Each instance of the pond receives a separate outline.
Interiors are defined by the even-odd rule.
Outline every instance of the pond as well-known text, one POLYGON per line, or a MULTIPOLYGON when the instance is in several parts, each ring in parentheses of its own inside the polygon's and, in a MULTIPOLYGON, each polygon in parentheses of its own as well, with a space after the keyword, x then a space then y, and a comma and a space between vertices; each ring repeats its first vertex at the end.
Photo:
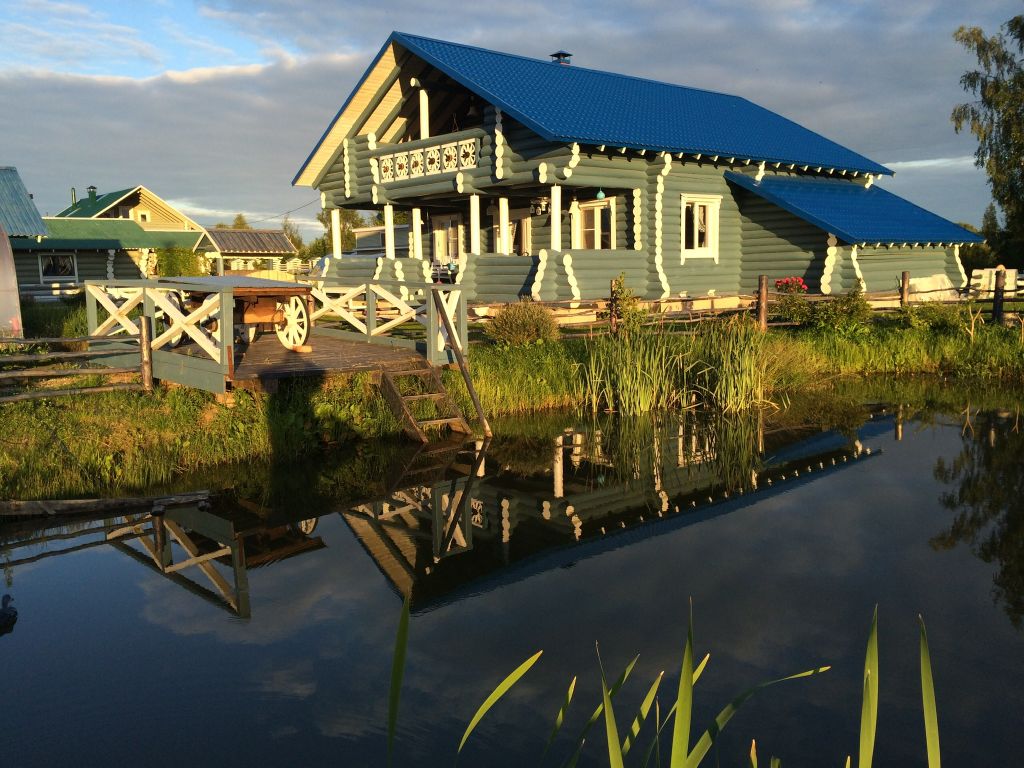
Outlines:
MULTIPOLYGON (((451 765, 468 720, 502 677, 539 649, 544 656, 474 730, 459 761, 472 766, 562 765, 602 695, 595 643, 611 678, 640 655, 614 706, 625 732, 656 675, 666 672, 659 699, 663 713, 674 699, 692 598, 697 656, 711 659, 695 690, 697 734, 735 694, 760 681, 827 664, 828 673, 771 687, 746 703, 721 735, 714 750, 721 765, 745 765, 753 737, 763 761, 775 754, 787 765, 840 765, 857 748, 864 653, 872 612, 878 604, 881 688, 875 766, 925 764, 918 655, 918 613, 927 621, 945 763, 1013 765, 1024 749, 1024 463, 1024 418, 1017 393, 975 393, 919 382, 822 393, 779 409, 727 420, 697 413, 630 422, 563 413, 499 422, 491 445, 365 446, 298 466, 232 467, 186 478, 153 494, 213 488, 210 501, 107 519, 79 519, 60 528, 25 520, 0 526, 0 558, 18 619, 0 630, 0 679, 4 684, 2 765, 385 765, 389 680, 402 598, 410 600, 411 618, 394 765, 451 765), (540 757, 572 677, 579 677, 565 724, 547 755, 540 757)), ((589 732, 580 765, 607 765, 603 722, 589 732)), ((648 721, 626 765, 640 765, 654 730, 648 721)))

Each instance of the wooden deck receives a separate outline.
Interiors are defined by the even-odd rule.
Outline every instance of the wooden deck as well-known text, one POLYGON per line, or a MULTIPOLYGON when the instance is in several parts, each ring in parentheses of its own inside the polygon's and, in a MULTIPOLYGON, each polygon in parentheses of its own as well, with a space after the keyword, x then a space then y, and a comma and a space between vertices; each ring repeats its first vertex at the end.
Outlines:
POLYGON ((306 376, 321 376, 330 374, 388 370, 392 371, 419 368, 425 365, 424 357, 412 349, 342 339, 316 334, 315 330, 309 341, 312 351, 307 353, 294 352, 284 348, 273 333, 264 334, 249 346, 236 346, 233 382, 236 388, 255 389, 264 388, 264 383, 287 378, 306 376))

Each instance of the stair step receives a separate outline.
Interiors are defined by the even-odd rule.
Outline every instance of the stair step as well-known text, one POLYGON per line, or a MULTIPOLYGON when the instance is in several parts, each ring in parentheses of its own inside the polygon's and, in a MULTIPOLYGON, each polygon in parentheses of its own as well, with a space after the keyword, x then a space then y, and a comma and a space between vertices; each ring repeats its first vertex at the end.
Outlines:
POLYGON ((406 395, 401 398, 407 402, 414 402, 428 400, 439 401, 447 398, 446 393, 427 393, 423 394, 406 395))
POLYGON ((416 369, 390 370, 386 371, 392 378, 402 376, 413 376, 424 377, 432 375, 433 371, 429 368, 420 368, 416 369))
POLYGON ((420 427, 438 426, 448 424, 461 424, 464 420, 460 417, 445 417, 441 418, 437 418, 424 420, 417 422, 420 427))

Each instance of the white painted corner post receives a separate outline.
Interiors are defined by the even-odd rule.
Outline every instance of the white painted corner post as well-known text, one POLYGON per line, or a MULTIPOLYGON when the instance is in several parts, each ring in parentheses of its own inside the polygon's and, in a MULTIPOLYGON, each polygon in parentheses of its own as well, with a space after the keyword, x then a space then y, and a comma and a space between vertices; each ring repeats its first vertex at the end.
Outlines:
POLYGON ((395 253, 394 214, 394 207, 391 203, 386 203, 383 210, 384 216, 384 225, 385 257, 388 259, 395 259, 395 253))
POLYGON ((510 250, 509 233, 509 203, 508 198, 503 196, 499 198, 498 204, 499 218, 498 252, 503 255, 509 255, 510 250))
POLYGON ((413 207, 411 213, 411 225, 410 234, 411 240, 410 245, 413 258, 422 260, 423 256, 422 237, 422 212, 420 207, 413 207))
POLYGON ((470 205, 470 254, 479 255, 481 251, 480 207, 480 196, 477 194, 472 194, 469 201, 470 205))
POLYGON ((557 253, 561 251, 562 247, 562 203, 561 186, 557 185, 552 185, 550 199, 550 245, 552 252, 557 253))
POLYGON ((420 140, 430 138, 430 127, 429 96, 428 91, 416 77, 410 79, 410 87, 418 88, 419 106, 419 122, 420 140))
POLYGON ((334 207, 331 211, 332 252, 333 258, 338 259, 341 257, 342 251, 341 228, 340 209, 334 207))

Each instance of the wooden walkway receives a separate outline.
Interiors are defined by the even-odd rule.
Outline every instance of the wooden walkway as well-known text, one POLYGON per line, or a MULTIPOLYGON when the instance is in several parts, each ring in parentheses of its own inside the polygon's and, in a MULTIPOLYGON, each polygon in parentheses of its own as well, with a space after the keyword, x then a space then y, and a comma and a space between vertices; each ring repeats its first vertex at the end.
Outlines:
POLYGON ((409 348, 346 340, 318 334, 314 331, 309 341, 312 351, 307 353, 295 352, 285 349, 274 334, 264 334, 248 346, 236 346, 234 350, 234 370, 232 381, 236 388, 259 389, 264 382, 275 382, 280 379, 305 376, 322 376, 334 373, 379 372, 386 370, 401 370, 423 366, 424 356, 409 348))

